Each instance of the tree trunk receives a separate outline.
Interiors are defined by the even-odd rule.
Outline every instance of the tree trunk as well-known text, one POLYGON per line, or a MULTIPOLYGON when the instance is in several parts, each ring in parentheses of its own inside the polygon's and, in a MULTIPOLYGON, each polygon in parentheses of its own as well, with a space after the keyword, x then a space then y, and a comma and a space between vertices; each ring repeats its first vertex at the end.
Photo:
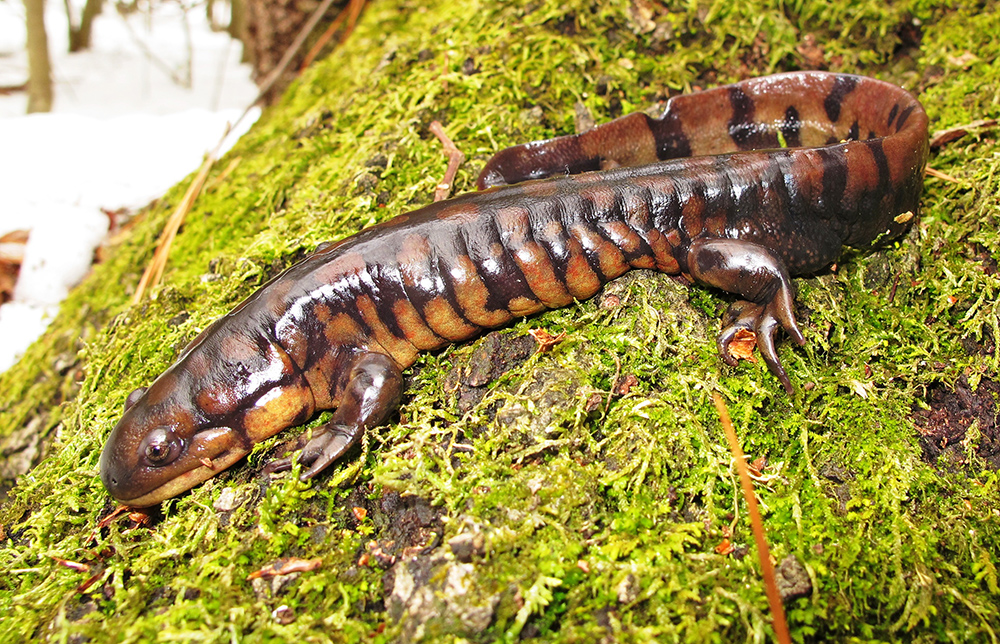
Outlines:
POLYGON ((27 109, 28 113, 47 112, 51 110, 53 95, 51 76, 51 67, 48 48, 47 36, 44 23, 44 0, 24 0, 26 15, 27 37, 27 48, 29 64, 29 80, 28 87, 29 97, 27 109))
POLYGON ((230 22, 227 30, 230 36, 243 44, 243 52, 241 62, 251 62, 251 48, 247 45, 246 28, 246 9, 244 0, 231 0, 230 4, 231 6, 230 22))
POLYGON ((94 18, 101 13, 103 0, 87 0, 83 9, 79 25, 74 27, 71 8, 67 0, 67 14, 69 25, 69 46, 68 51, 72 53, 84 50, 89 49, 91 45, 92 26, 94 18))
MULTIPOLYGON (((248 0, 246 4, 244 37, 243 41, 245 49, 249 54, 253 67, 254 80, 260 85, 278 64, 283 54, 291 43, 318 3, 309 1, 287 0, 268 1, 264 0, 248 0)), ((270 104, 275 100, 295 77, 298 62, 302 60, 301 51, 293 60, 293 64, 282 74, 282 78, 272 87, 265 98, 266 103, 270 104)))
MULTIPOLYGON (((269 76, 280 63, 286 51, 296 39, 300 31, 324 0, 245 0, 244 26, 241 37, 244 44, 245 56, 249 55, 255 81, 260 87, 269 80, 269 76)), ((293 56, 290 64, 283 72, 275 84, 264 94, 265 104, 272 104, 296 77, 300 66, 310 48, 340 12, 348 4, 341 0, 336 0, 312 31, 302 47, 293 56)))

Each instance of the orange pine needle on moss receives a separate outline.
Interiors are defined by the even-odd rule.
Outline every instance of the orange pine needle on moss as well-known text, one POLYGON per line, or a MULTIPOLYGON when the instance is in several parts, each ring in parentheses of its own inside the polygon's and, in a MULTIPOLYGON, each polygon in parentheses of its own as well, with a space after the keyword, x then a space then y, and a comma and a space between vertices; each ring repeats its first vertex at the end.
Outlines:
POLYGON ((761 570, 772 615, 772 625, 779 644, 790 644, 790 638, 780 593, 775 580, 775 574, 753 486, 746 460, 733 426, 726 406, 721 396, 717 391, 713 391, 712 396, 736 464, 756 543, 761 570))

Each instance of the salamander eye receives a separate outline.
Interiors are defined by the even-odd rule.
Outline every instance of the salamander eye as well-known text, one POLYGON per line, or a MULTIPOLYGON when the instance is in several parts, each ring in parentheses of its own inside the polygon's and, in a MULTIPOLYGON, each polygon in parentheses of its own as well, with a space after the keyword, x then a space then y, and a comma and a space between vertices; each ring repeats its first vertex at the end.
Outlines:
POLYGON ((169 428, 159 427, 151 431, 142 442, 141 449, 141 454, 148 464, 154 466, 160 466, 168 464, 177 458, 181 451, 181 443, 169 428))

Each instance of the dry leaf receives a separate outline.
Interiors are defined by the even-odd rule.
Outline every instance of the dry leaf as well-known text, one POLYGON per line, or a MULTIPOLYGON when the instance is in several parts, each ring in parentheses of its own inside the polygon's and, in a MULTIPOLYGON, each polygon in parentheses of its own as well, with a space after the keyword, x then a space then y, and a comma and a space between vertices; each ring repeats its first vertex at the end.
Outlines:
POLYGON ((536 341, 539 345, 538 351, 543 353, 548 351, 561 342, 565 338, 566 333, 562 332, 553 337, 546 329, 532 329, 528 332, 536 341))
POLYGON ((728 347, 728 352, 733 358, 746 360, 756 364, 757 360, 753 354, 753 351, 756 345, 756 334, 748 329, 741 328, 737 330, 733 338, 728 347))
POLYGON ((736 549, 728 538, 724 538, 715 548, 715 552, 721 555, 727 555, 733 552, 736 549))
POLYGON ((247 578, 249 580, 260 578, 269 578, 282 575, 286 575, 298 572, 308 572, 319 568, 322 564, 322 559, 318 558, 312 559, 293 558, 280 559, 250 574, 247 578))

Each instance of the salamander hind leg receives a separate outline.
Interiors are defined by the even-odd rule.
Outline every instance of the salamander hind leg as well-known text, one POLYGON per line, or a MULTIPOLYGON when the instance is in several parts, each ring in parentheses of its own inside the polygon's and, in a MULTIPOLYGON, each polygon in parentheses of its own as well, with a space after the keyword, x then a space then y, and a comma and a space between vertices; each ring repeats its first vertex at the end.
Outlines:
POLYGON ((717 340, 719 352, 726 363, 734 366, 736 359, 730 351, 730 346, 740 329, 754 332, 763 358, 769 369, 779 380, 790 395, 794 390, 775 350, 774 335, 779 325, 801 346, 805 340, 795 321, 792 283, 783 262, 764 246, 746 241, 731 239, 699 239, 692 242, 688 256, 689 272, 697 281, 738 295, 744 299, 734 303, 726 314, 726 324, 717 340))
POLYGON ((348 365, 349 373, 341 401, 329 422, 315 430, 298 455, 273 461, 265 469, 269 472, 276 472, 290 469, 295 459, 308 468, 301 475, 302 480, 310 479, 333 463, 359 442, 366 429, 382 424, 397 407, 401 395, 403 379, 400 370, 389 357, 381 353, 370 352, 361 354, 348 365))

